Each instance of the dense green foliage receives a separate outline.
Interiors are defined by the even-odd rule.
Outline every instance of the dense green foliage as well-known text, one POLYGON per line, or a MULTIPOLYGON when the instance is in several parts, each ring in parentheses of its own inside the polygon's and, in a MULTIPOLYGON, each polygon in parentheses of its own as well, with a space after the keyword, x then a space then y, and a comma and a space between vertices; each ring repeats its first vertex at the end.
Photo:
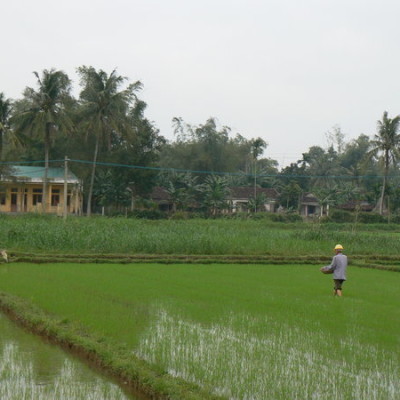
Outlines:
MULTIPOLYGON (((229 186, 273 187, 281 194, 279 203, 288 210, 298 210, 301 192, 314 192, 323 206, 343 204, 351 200, 357 208, 363 200, 378 207, 380 214, 400 209, 398 190, 398 169, 400 116, 389 117, 388 111, 384 112, 377 125, 377 133, 371 138, 363 133, 347 143, 339 125, 327 133, 328 147, 313 146, 304 150, 301 159, 279 171, 278 162, 263 154, 269 144, 262 138, 247 139, 239 133, 232 133, 228 126, 220 126, 216 118, 208 118, 204 124, 192 125, 179 118, 173 118, 176 140, 166 141, 154 123, 145 117, 146 103, 138 97, 143 86, 141 82, 130 83, 115 70, 110 73, 87 66, 77 68, 81 90, 77 99, 72 94, 71 80, 63 71, 52 69, 34 73, 37 79, 37 88, 27 87, 20 99, 10 100, 0 91, 0 160, 33 162, 45 159, 47 168, 49 159, 60 160, 67 156, 85 163, 71 165, 71 169, 84 181, 85 209, 90 216, 92 209, 97 212, 103 207, 110 211, 127 209, 135 198, 148 198, 151 188, 158 183, 175 195, 175 206, 186 212, 193 206, 193 200, 203 202, 202 198, 193 195, 194 185, 203 183, 210 174, 223 174, 229 186), (193 185, 182 184, 176 180, 176 169, 189 175, 193 185)), ((254 197, 252 210, 257 210, 257 199, 254 197)))
MULTIPOLYGON (((42 327, 67 340, 71 335, 68 330, 69 324, 79 324, 90 334, 77 339, 75 330, 72 339, 80 341, 95 353, 100 352, 106 361, 127 369, 129 356, 136 366, 132 353, 151 362, 162 379, 164 370, 199 385, 208 391, 238 398, 272 398, 276 399, 321 397, 331 385, 330 378, 340 382, 340 392, 329 392, 330 399, 355 398, 378 398, 395 399, 399 392, 398 373, 399 292, 400 274, 388 272, 350 268, 342 299, 331 297, 331 279, 319 273, 317 266, 269 265, 115 265, 51 264, 43 265, 21 264, 3 265, 1 269, 0 289, 28 300, 60 322, 46 322, 46 315, 40 317, 42 327)), ((147 374, 149 384, 154 380, 143 365, 140 369, 147 374)))
MULTIPOLYGON (((85 207, 90 215, 92 204, 97 211, 100 206, 112 206, 117 209, 129 205, 131 198, 132 184, 137 195, 145 195, 154 183, 156 173, 151 170, 108 168, 104 166, 96 168, 97 163, 102 162, 153 167, 158 157, 159 149, 164 140, 155 126, 144 116, 146 105, 137 95, 143 85, 139 82, 131 84, 114 70, 109 74, 102 70, 96 70, 92 67, 83 66, 78 69, 81 91, 77 100, 71 93, 71 82, 64 72, 57 70, 44 70, 40 76, 36 71, 37 88, 26 88, 21 99, 13 101, 0 94, 0 109, 1 113, 0 132, 1 146, 0 151, 1 161, 25 162, 45 161, 46 171, 50 160, 61 160, 67 155, 72 159, 81 160, 90 164, 71 164, 70 168, 84 183, 85 207), (98 172, 96 190, 102 175, 113 174, 104 196, 104 188, 94 193, 96 170, 98 172), (116 192, 120 192, 118 196, 109 197, 116 192)), ((61 162, 51 162, 52 167, 62 166, 61 162)))

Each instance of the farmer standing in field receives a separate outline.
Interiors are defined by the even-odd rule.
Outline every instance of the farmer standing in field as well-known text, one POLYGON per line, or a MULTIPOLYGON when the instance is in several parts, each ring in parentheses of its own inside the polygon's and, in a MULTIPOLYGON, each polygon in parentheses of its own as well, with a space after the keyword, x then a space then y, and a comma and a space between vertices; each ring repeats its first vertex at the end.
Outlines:
POLYGON ((322 273, 328 274, 333 273, 334 287, 334 295, 341 297, 342 295, 342 286, 346 278, 346 271, 348 263, 347 256, 342 254, 343 250, 343 245, 337 244, 334 249, 336 254, 333 258, 331 264, 320 269, 322 273))

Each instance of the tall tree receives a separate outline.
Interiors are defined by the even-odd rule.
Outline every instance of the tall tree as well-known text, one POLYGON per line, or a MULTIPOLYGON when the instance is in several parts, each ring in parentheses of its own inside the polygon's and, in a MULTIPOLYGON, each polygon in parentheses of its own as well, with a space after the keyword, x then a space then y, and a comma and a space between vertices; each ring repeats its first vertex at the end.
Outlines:
POLYGON ((108 150, 111 150, 112 135, 121 135, 128 130, 127 115, 130 105, 136 98, 136 93, 143 87, 140 81, 128 85, 125 89, 120 89, 128 79, 121 76, 114 70, 109 74, 102 70, 97 71, 92 67, 82 66, 77 69, 80 79, 80 84, 82 88, 80 95, 80 100, 82 107, 82 117, 86 124, 86 131, 88 135, 93 135, 95 140, 95 144, 91 177, 87 202, 87 215, 91 216, 91 206, 97 161, 99 150, 101 144, 105 145, 108 150))
MULTIPOLYGON (((171 143, 167 143, 163 148, 160 155, 160 164, 165 167, 196 171, 225 172, 238 173, 239 171, 243 173, 239 180, 245 185, 249 184, 247 176, 253 177, 254 164, 252 154, 251 141, 236 133, 234 137, 230 137, 231 133, 231 129, 226 126, 219 126, 215 118, 210 118, 203 124, 197 126, 193 126, 184 122, 181 118, 174 118, 173 124, 176 137, 176 141, 171 143)), ((200 181, 204 181, 204 174, 199 175, 200 181)))
POLYGON ((137 100, 129 112, 128 121, 129 125, 128 134, 123 137, 118 138, 114 138, 112 159, 115 162, 134 165, 144 167, 142 168, 117 168, 118 172, 133 189, 136 196, 145 196, 149 193, 156 182, 158 172, 154 169, 157 165, 160 150, 166 140, 159 134, 159 130, 145 117, 144 112, 146 108, 146 103, 141 100, 137 100))
POLYGON ((337 153, 332 146, 326 150, 318 146, 312 146, 307 153, 303 153, 303 158, 301 161, 306 165, 305 171, 311 178, 311 183, 312 187, 321 187, 330 188, 337 184, 343 175, 347 175, 348 171, 340 165, 340 161, 337 153))
POLYGON ((284 186, 290 185, 294 182, 300 187, 303 192, 309 191, 310 185, 310 178, 307 171, 308 167, 305 161, 300 160, 295 163, 292 163, 288 166, 282 169, 280 173, 279 180, 281 187, 282 185, 282 191, 284 186))
POLYGON ((367 172, 372 169, 371 160, 365 159, 368 153, 371 145, 369 137, 361 133, 358 138, 354 139, 348 143, 345 144, 343 152, 339 156, 341 166, 347 169, 351 172, 354 177, 356 181, 360 179, 362 173, 367 172))
POLYGON ((287 210, 292 209, 297 210, 299 207, 300 196, 302 192, 302 188, 300 186, 297 182, 293 180, 287 184, 281 187, 279 200, 281 205, 285 207, 287 210))
POLYGON ((369 153, 370 156, 378 156, 381 162, 383 171, 383 179, 380 198, 378 204, 379 213, 383 215, 385 197, 390 166, 391 164, 395 165, 399 157, 399 153, 400 137, 399 133, 400 125, 400 115, 398 115, 392 119, 388 117, 388 113, 386 110, 383 114, 382 119, 377 121, 377 134, 374 135, 374 138, 371 142, 373 147, 369 153))
POLYGON ((53 69, 49 70, 43 70, 41 77, 37 72, 33 72, 37 80, 37 90, 28 87, 23 91, 24 98, 20 105, 20 111, 13 116, 12 120, 15 124, 16 130, 21 133, 40 138, 43 142, 45 155, 45 170, 43 184, 43 212, 46 212, 48 199, 48 180, 49 154, 53 138, 57 131, 64 129, 72 129, 72 124, 65 107, 66 102, 70 98, 71 82, 68 76, 63 71, 53 69))
POLYGON ((3 152, 3 147, 4 139, 6 134, 9 129, 9 126, 12 109, 12 103, 10 99, 6 99, 4 93, 1 92, 0 95, 0 160, 2 160, 3 152))
POLYGON ((257 204, 258 204, 256 200, 257 198, 257 164, 258 158, 264 151, 267 146, 267 144, 261 137, 251 140, 251 154, 253 159, 254 167, 254 212, 257 212, 257 204))

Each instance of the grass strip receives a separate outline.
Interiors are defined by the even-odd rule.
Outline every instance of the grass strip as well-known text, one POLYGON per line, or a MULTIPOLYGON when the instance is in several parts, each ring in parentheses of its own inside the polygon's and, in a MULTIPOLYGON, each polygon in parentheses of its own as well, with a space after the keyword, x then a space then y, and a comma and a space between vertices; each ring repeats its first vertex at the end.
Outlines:
POLYGON ((400 272, 400 266, 386 265, 367 263, 369 262, 365 263, 354 263, 353 265, 360 268, 364 268, 380 270, 396 272, 400 272))
MULTIPOLYGON (((43 263, 92 263, 96 264, 109 263, 121 264, 148 263, 173 264, 270 264, 280 265, 282 264, 314 265, 330 263, 332 257, 326 256, 274 256, 266 255, 262 256, 258 255, 182 255, 134 254, 130 255, 124 254, 53 254, 12 252, 9 255, 11 262, 24 262, 40 264, 43 263)), ((370 268, 389 271, 400 272, 400 256, 375 256, 353 255, 350 258, 350 264, 362 268, 370 268)))
POLYGON ((65 319, 59 319, 55 316, 50 315, 32 304, 18 297, 0 291, 0 309, 20 325, 33 333, 46 338, 52 342, 83 358, 91 364, 103 370, 117 379, 123 385, 143 394, 146 398, 154 400, 221 400, 225 398, 206 393, 197 386, 171 376, 164 371, 137 358, 124 346, 112 343, 107 339, 90 334, 82 327, 65 319))

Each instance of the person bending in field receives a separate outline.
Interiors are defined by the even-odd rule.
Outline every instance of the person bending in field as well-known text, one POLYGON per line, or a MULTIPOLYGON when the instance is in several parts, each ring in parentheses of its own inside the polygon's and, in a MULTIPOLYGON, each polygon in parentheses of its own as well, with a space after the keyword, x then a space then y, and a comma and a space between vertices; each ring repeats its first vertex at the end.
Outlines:
POLYGON ((8 262, 8 256, 6 250, 1 250, 0 253, 1 257, 6 261, 4 262, 8 262))
POLYGON ((346 271, 348 263, 347 256, 342 254, 343 250, 343 245, 337 244, 334 249, 336 254, 333 258, 331 264, 327 266, 321 268, 321 272, 328 274, 333 273, 334 287, 334 296, 342 296, 342 286, 346 278, 346 271))

